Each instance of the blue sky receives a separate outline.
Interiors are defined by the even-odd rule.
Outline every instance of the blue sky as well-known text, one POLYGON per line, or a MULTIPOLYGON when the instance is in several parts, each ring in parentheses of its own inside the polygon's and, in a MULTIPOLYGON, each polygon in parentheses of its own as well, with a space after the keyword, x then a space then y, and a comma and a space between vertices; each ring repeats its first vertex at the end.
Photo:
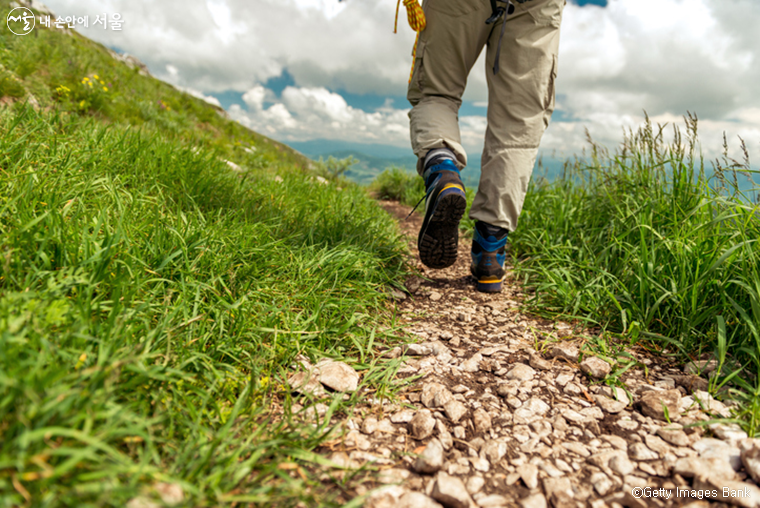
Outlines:
MULTIPOLYGON (((123 31, 79 28, 84 35, 141 58, 155 76, 225 107, 235 119, 260 132, 286 142, 323 138, 408 147, 408 107, 405 97, 414 34, 401 15, 398 34, 392 34, 395 0, 161 0, 48 0, 48 6, 58 15, 94 16, 100 13, 120 13, 125 21, 123 31)), ((760 39, 754 34, 760 23, 760 1, 751 0, 581 0, 566 5, 561 37, 556 110, 543 141, 543 150, 565 155, 579 153, 586 145, 586 128, 598 142, 613 146, 622 139, 622 130, 642 124, 645 110, 658 123, 679 123, 688 110, 699 115, 703 150, 711 158, 720 152, 724 131, 735 150, 740 135, 754 153, 760 152, 760 94, 755 93, 760 77, 760 39)), ((470 153, 479 151, 485 129, 485 64, 480 60, 471 73, 460 116, 463 143, 470 153)))

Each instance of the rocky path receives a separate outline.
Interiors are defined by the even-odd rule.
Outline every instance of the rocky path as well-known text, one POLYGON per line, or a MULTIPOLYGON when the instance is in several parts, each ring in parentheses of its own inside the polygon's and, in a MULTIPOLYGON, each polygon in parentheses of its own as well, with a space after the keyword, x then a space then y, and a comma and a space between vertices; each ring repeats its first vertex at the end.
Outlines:
MULTIPOLYGON (((341 423, 346 435, 322 452, 344 468, 366 468, 366 481, 351 496, 374 491, 364 504, 368 508, 582 507, 760 506, 760 440, 749 439, 735 424, 692 425, 730 415, 730 409, 705 392, 706 380, 638 352, 632 352, 646 369, 630 369, 622 377, 626 389, 609 387, 603 382, 612 367, 583 348, 589 333, 565 323, 531 318, 518 312, 521 296, 517 283, 495 295, 477 294, 469 275, 469 241, 462 241, 458 262, 450 269, 430 271, 418 263, 423 278, 407 280, 407 294, 397 294, 400 317, 420 340, 403 351, 397 348, 384 354, 406 359, 397 376, 415 378, 397 401, 371 400, 356 408, 355 417, 341 423)), ((302 361, 305 370, 290 379, 295 389, 320 391, 323 385, 338 390, 355 388, 358 375, 329 363, 313 367, 302 361)), ((414 247, 420 217, 400 222, 414 247)), ((404 218, 409 208, 386 201, 382 205, 393 215, 404 218)))

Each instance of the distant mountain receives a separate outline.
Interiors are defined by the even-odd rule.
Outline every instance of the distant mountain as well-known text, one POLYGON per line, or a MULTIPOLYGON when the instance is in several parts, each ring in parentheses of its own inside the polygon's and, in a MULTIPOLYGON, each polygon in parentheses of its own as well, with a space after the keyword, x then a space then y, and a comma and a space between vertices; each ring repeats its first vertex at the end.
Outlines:
POLYGON ((366 154, 368 156, 384 159, 395 159, 407 157, 415 158, 410 147, 400 147, 391 145, 362 143, 337 140, 318 139, 309 141, 297 142, 285 142, 290 146, 295 149, 308 156, 316 156, 338 152, 349 151, 366 154))
MULTIPOLYGON (((405 169, 412 173, 415 171, 417 160, 410 148, 404 148, 390 145, 358 143, 338 140, 319 139, 301 142, 288 142, 290 146, 312 159, 317 160, 321 157, 325 159, 331 156, 341 159, 351 156, 360 161, 346 172, 346 177, 358 183, 366 185, 372 182, 376 176, 386 169, 393 166, 405 169)), ((462 173, 462 178, 467 187, 477 187, 480 177, 481 153, 468 156, 468 165, 462 173)), ((535 168, 534 177, 541 176, 551 180, 560 175, 564 161, 553 157, 544 156, 541 161, 543 169, 535 168)))
POLYGON ((326 159, 331 156, 340 159, 349 157, 353 157, 358 160, 344 175, 351 180, 361 184, 366 185, 372 182, 378 174, 390 167, 398 167, 406 170, 411 173, 415 172, 416 158, 414 155, 405 157, 391 158, 387 158, 377 157, 352 150, 340 150, 332 152, 320 154, 317 156, 310 156, 317 161, 320 157, 326 159))

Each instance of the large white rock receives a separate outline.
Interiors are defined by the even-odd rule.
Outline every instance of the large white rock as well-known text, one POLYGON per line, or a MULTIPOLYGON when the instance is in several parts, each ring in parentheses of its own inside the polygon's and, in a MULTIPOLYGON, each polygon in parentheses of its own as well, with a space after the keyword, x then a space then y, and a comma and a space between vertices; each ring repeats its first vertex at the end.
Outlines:
POLYGON ((533 379, 535 375, 535 370, 531 367, 527 365, 520 363, 516 363, 510 371, 506 375, 506 379, 511 379, 523 381, 528 381, 533 379))
POLYGON ((435 484, 432 491, 432 497, 448 508, 470 508, 472 500, 463 482, 457 477, 451 476, 444 472, 439 472, 436 478, 435 484))
POLYGON ((415 492, 408 492, 400 498, 395 508, 443 508, 441 505, 429 497, 421 493, 415 492))
POLYGON ((595 356, 591 356, 584 358, 580 365, 581 371, 597 379, 604 379, 611 371, 611 367, 609 363, 595 356))
POLYGON ((756 439, 745 439, 739 443, 741 454, 741 459, 745 469, 755 482, 760 483, 760 440, 756 439))
POLYGON ((330 362, 320 366, 319 381, 327 387, 339 392, 352 392, 357 389, 359 380, 359 375, 356 371, 346 364, 342 362, 330 362))
POLYGON ((443 447, 439 440, 434 438, 427 445, 420 455, 418 456, 414 466, 415 470, 420 473, 434 473, 438 471, 442 468, 444 461, 444 452, 443 447))

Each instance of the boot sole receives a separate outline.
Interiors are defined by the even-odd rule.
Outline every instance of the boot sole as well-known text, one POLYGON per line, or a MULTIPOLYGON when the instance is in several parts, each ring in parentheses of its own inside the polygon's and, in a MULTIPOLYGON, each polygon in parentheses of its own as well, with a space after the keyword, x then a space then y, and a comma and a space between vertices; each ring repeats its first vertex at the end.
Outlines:
POLYGON ((501 292, 503 280, 486 279, 484 280, 477 280, 476 286, 478 291, 483 292, 492 293, 501 292))
POLYGON ((459 225, 466 207, 466 200, 463 189, 454 186, 438 197, 435 207, 426 224, 423 224, 418 241, 418 247, 421 261, 427 266, 434 269, 446 268, 456 263, 458 251, 459 225))

